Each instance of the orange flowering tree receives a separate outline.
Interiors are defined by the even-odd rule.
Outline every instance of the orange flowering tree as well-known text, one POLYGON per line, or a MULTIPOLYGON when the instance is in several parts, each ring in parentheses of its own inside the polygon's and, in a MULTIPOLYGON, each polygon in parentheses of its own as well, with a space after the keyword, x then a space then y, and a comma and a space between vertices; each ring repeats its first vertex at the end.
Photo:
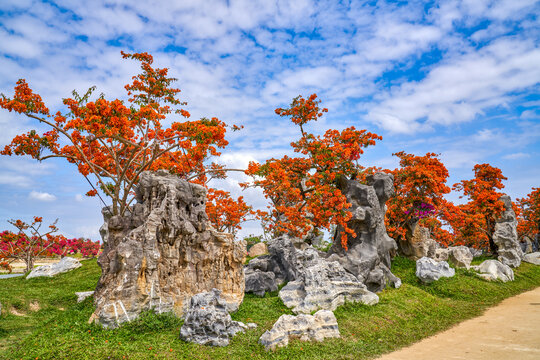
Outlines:
POLYGON ((532 191, 525 197, 517 200, 517 205, 519 206, 520 210, 518 218, 518 234, 520 239, 526 236, 533 239, 540 234, 540 188, 532 188, 532 191))
POLYGON ((422 157, 402 152, 392 154, 400 158, 400 168, 390 171, 394 176, 395 195, 387 203, 386 225, 389 235, 395 239, 404 238, 407 231, 407 225, 411 226, 419 223, 431 229, 442 227, 438 218, 445 204, 444 195, 450 192, 450 188, 446 184, 449 174, 446 168, 435 153, 428 153, 422 157))
POLYGON ((41 232, 42 221, 42 217, 34 217, 32 223, 27 223, 20 220, 13 220, 7 221, 11 224, 19 231, 16 233, 5 231, 0 234, 0 267, 4 268, 11 271, 11 262, 18 260, 23 261, 26 265, 25 273, 32 270, 34 266, 35 258, 42 256, 51 256, 55 255, 55 249, 65 238, 61 235, 52 235, 58 230, 55 225, 56 221, 48 227, 46 232, 41 232))
POLYGON ((227 125, 216 118, 191 121, 185 120, 174 122, 168 127, 161 125, 167 116, 178 115, 182 118, 189 118, 189 113, 181 107, 187 104, 178 98, 180 90, 170 86, 176 79, 168 77, 168 69, 152 68, 153 57, 146 53, 129 54, 122 52, 123 58, 140 61, 142 72, 132 78, 133 82, 125 86, 129 98, 127 102, 118 99, 108 100, 102 95, 93 101, 89 101, 95 87, 82 96, 73 91, 73 98, 63 99, 68 112, 51 114, 39 95, 34 93, 24 79, 18 80, 13 98, 2 95, 0 107, 27 116, 46 126, 49 130, 41 134, 34 130, 16 137, 2 151, 2 155, 28 155, 40 161, 52 158, 63 158, 75 165, 83 176, 94 175, 96 187, 91 183, 92 189, 86 195, 93 196, 98 195, 98 189, 112 200, 112 214, 124 214, 133 200, 133 190, 141 173, 146 170, 166 169, 184 179, 204 183, 211 169, 204 165, 210 157, 219 155, 218 149, 226 146, 228 142, 224 138, 227 125))
POLYGON ((461 182, 454 184, 453 189, 462 192, 464 197, 468 197, 469 201, 467 204, 459 205, 452 211, 447 211, 447 220, 454 230, 457 237, 461 242, 479 247, 488 247, 493 254, 497 254, 497 248, 493 240, 493 235, 496 221, 504 209, 504 204, 499 198, 504 194, 496 190, 504 188, 502 181, 507 179, 503 175, 501 170, 488 164, 476 164, 474 168, 475 177, 470 180, 462 180, 461 182))
POLYGON ((340 226, 344 229, 341 240, 343 247, 347 247, 347 235, 356 236, 353 230, 347 227, 347 222, 351 216, 348 204, 338 185, 340 177, 356 178, 362 172, 363 168, 358 161, 364 149, 382 138, 376 134, 350 127, 341 131, 328 129, 323 136, 317 136, 306 131, 307 124, 323 116, 327 109, 319 107, 320 101, 314 93, 306 99, 301 96, 294 98, 289 108, 276 108, 275 113, 282 117, 290 117, 291 121, 299 127, 301 136, 298 141, 291 143, 294 152, 299 153, 298 157, 285 156, 280 159, 269 159, 263 164, 251 162, 245 174, 255 177, 253 183, 243 185, 263 188, 264 196, 271 201, 267 211, 258 211, 258 215, 266 229, 274 235, 285 233, 304 238, 309 232, 322 228, 330 230, 332 226, 340 226))
POLYGON ((225 191, 209 188, 208 191, 206 207, 206 212, 210 221, 216 230, 222 232, 228 232, 235 235, 241 228, 240 224, 248 220, 248 219, 253 213, 252 207, 246 204, 242 196, 238 197, 236 200, 231 197, 230 193, 225 191))

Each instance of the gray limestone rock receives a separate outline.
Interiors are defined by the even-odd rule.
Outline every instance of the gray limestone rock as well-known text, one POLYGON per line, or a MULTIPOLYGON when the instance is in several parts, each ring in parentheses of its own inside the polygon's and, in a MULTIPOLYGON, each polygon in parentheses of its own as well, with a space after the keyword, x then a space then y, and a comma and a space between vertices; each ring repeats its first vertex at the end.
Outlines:
POLYGON ((383 290, 388 282, 398 287, 401 283, 391 272, 391 258, 395 255, 397 248, 396 242, 388 236, 384 222, 386 208, 385 204, 389 197, 394 195, 393 174, 378 173, 367 177, 368 185, 364 185, 355 180, 340 179, 340 189, 346 197, 351 206, 352 219, 348 222, 348 227, 355 231, 356 237, 348 236, 347 250, 341 245, 341 235, 342 229, 338 228, 328 257, 328 261, 337 261, 348 271, 356 276, 359 280, 365 284, 370 291, 377 292, 383 290))
POLYGON ((291 281, 296 279, 298 274, 298 265, 297 254, 300 250, 296 249, 291 238, 287 236, 280 236, 280 237, 269 240, 267 244, 268 248, 268 255, 263 255, 251 260, 245 267, 246 286, 245 291, 257 294, 262 297, 266 291, 277 291, 277 287, 285 282, 291 281))
POLYGON ((61 273, 65 273, 78 268, 83 265, 77 259, 69 257, 63 257, 59 262, 52 264, 40 266, 34 269, 28 274, 26 278, 27 280, 32 278, 41 277, 51 277, 61 273))
POLYGON ((437 261, 430 258, 424 257, 416 261, 416 276, 424 283, 428 284, 434 281, 438 280, 442 277, 453 277, 455 274, 455 270, 449 266, 449 264, 445 261, 437 261))
POLYGON ((94 295, 94 291, 86 291, 84 292, 76 292, 75 294, 77 297, 77 303, 79 303, 83 301, 87 298, 94 295))
POLYGON ((191 299, 189 307, 185 315, 185 320, 180 330, 180 338, 186 341, 197 343, 202 345, 225 346, 229 345, 229 339, 239 332, 243 332, 257 324, 250 324, 246 325, 240 322, 232 320, 227 308, 227 302, 220 297, 221 291, 215 289, 211 291, 194 295, 191 299))
POLYGON ((258 296, 264 296, 265 292, 277 291, 278 287, 276 283, 275 274, 269 271, 264 272, 259 270, 254 270, 250 271, 245 271, 245 293, 253 293, 258 296))
POLYGON ((523 260, 523 261, 537 265, 540 265, 540 252, 535 252, 531 253, 524 255, 523 260))
POLYGON ((477 275, 484 279, 489 281, 500 280, 504 282, 510 281, 514 281, 514 274, 512 269, 508 266, 499 261, 495 260, 487 260, 476 266, 472 266, 472 269, 478 272, 477 275))
POLYGON ((460 268, 464 268, 469 269, 473 258, 473 256, 469 248, 465 246, 457 246, 453 247, 448 247, 448 259, 455 267, 460 268))
POLYGON ((321 310, 312 315, 300 315, 296 316, 290 315, 282 315, 273 326, 271 330, 266 331, 259 340, 259 343, 263 345, 267 351, 274 350, 278 347, 287 346, 291 339, 297 339, 301 341, 322 341, 326 338, 339 338, 340 336, 337 320, 332 312, 328 310, 321 310))
POLYGON ((144 310, 153 310, 159 313, 170 312, 182 317, 192 295, 216 288, 222 291, 221 297, 226 301, 231 310, 237 308, 243 299, 245 286, 243 264, 246 254, 246 241, 235 241, 233 235, 215 231, 209 224, 205 209, 207 191, 204 187, 190 183, 163 170, 156 172, 142 172, 135 193, 136 204, 123 215, 112 216, 107 210, 103 211, 106 226, 102 227, 101 232, 104 237, 104 249, 98 260, 102 273, 94 294, 95 311, 89 321, 96 321, 107 327, 116 327, 121 323, 135 318, 144 310))
POLYGON ((517 221, 515 213, 512 208, 511 198, 506 195, 500 197, 500 200, 504 202, 505 209, 501 216, 497 221, 493 235, 493 241, 497 247, 498 251, 498 260, 511 267, 518 267, 521 263, 523 256, 523 252, 518 241, 517 228, 517 221))
POLYGON ((483 251, 481 249, 477 249, 472 247, 470 247, 468 248, 470 252, 474 259, 475 258, 483 255, 483 251))
POLYGON ((336 261, 327 261, 323 258, 320 258, 317 251, 311 247, 303 251, 299 251, 298 256, 301 266, 299 269, 299 275, 296 280, 291 281, 280 290, 279 295, 284 304, 297 314, 301 313, 308 314, 320 309, 333 310, 347 301, 354 302, 360 302, 367 305, 373 305, 378 303, 379 299, 377 295, 369 291, 363 283, 358 280, 355 276, 349 273, 336 261))

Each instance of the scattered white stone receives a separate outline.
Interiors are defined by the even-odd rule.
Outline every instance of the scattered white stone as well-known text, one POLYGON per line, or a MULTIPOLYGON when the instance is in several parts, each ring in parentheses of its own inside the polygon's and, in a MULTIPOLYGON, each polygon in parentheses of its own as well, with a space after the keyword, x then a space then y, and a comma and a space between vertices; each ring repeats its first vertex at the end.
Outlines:
POLYGON ((27 280, 31 278, 40 277, 52 277, 58 274, 68 272, 77 268, 81 267, 82 265, 77 259, 69 257, 64 257, 57 263, 40 266, 31 271, 26 278, 27 280))
POLYGON ((86 291, 84 292, 76 292, 75 294, 77 297, 77 302, 79 303, 83 301, 87 298, 93 295, 94 293, 94 291, 86 291))
POLYGON ((266 331, 259 340, 259 343, 263 345, 267 351, 274 350, 278 347, 287 346, 291 339, 298 339, 302 341, 322 341, 326 338, 340 338, 337 320, 332 311, 326 310, 321 310, 312 315, 306 315, 304 314, 296 316, 290 315, 282 315, 273 326, 271 330, 266 331))
POLYGON ((508 266, 497 260, 486 260, 478 266, 474 266, 471 268, 479 273, 477 275, 484 279, 489 281, 500 280, 504 282, 510 281, 514 281, 514 273, 512 269, 508 266))
POLYGON ((416 276, 424 283, 428 284, 434 281, 438 280, 442 277, 453 277, 455 274, 455 270, 449 266, 449 264, 445 261, 437 261, 433 259, 427 257, 423 257, 416 261, 416 276))
POLYGON ((523 261, 537 265, 540 265, 540 252, 532 252, 534 253, 529 253, 524 255, 523 261))

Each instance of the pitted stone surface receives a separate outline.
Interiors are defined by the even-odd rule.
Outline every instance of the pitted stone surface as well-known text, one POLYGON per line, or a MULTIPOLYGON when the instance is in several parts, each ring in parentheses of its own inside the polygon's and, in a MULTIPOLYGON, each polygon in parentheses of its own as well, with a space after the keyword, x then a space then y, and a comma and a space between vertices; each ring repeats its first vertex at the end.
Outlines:
POLYGON ((83 265, 77 259, 69 257, 64 257, 57 263, 40 266, 34 269, 28 274, 26 278, 27 280, 32 278, 41 277, 50 277, 76 269, 83 265))
POLYGON ((356 276, 359 280, 365 284, 370 291, 377 292, 383 290, 388 282, 398 287, 401 283, 391 272, 391 258, 395 255, 397 248, 395 240, 389 237, 386 231, 384 220, 386 209, 385 203, 394 193, 393 176, 390 174, 378 173, 367 177, 368 185, 364 185, 355 180, 341 179, 340 189, 352 206, 348 209, 352 212, 352 217, 347 226, 356 232, 357 237, 348 236, 348 251, 342 247, 340 239, 342 229, 338 228, 328 257, 328 261, 337 261, 348 271, 356 276))
POLYGON ((435 240, 431 239, 429 229, 425 228, 418 224, 408 225, 405 238, 400 240, 398 244, 400 250, 403 255, 413 260, 417 260, 423 257, 427 257, 434 258, 437 247, 435 240))
POLYGON ((453 247, 448 247, 448 260, 457 268, 464 268, 469 269, 471 263, 473 259, 473 256, 469 248, 465 246, 457 246, 453 247))
POLYGON ((479 273, 477 275, 488 281, 500 280, 504 282, 510 281, 514 281, 514 275, 513 271, 509 266, 504 264, 499 261, 495 260, 487 260, 476 266, 474 266, 471 268, 479 273))
POLYGON ((221 297, 225 300, 231 310, 237 308, 243 299, 245 286, 243 268, 246 251, 245 241, 235 241, 232 235, 215 231, 209 224, 205 210, 206 191, 204 187, 190 183, 164 171, 156 172, 142 172, 136 191, 137 203, 123 216, 111 216, 107 209, 103 211, 106 224, 100 231, 104 238, 104 250, 97 260, 103 270, 94 295, 95 311, 90 320, 98 322, 107 327, 114 327, 123 322, 131 320, 139 315, 141 311, 152 309, 157 312, 172 312, 181 317, 192 295, 216 288, 222 291, 221 297))
POLYGON ((194 295, 190 300, 190 304, 185 316, 185 320, 180 330, 180 338, 189 342, 194 342, 202 345, 223 346, 227 346, 231 337, 239 332, 243 332, 249 328, 256 327, 256 323, 247 325, 237 321, 233 321, 227 309, 227 302, 220 297, 220 291, 214 288, 212 291, 194 295))
POLYGON ((424 283, 428 284, 440 279, 442 277, 453 277, 455 274, 455 270, 449 266, 449 264, 445 261, 437 261, 430 258, 424 257, 416 261, 416 276, 424 283))
POLYGON ((332 312, 328 310, 321 310, 312 315, 300 315, 296 316, 290 315, 282 315, 273 326, 271 330, 266 331, 259 340, 259 343, 263 345, 267 351, 274 350, 278 347, 288 346, 290 339, 297 339, 301 341, 322 341, 326 338, 339 338, 340 336, 337 320, 332 312))
POLYGON ((518 240, 516 215, 512 207, 511 197, 505 195, 499 199, 504 202, 505 209, 501 216, 497 221, 493 237, 493 241, 497 247, 498 255, 498 260, 504 264, 513 267, 519 267, 520 264, 523 257, 523 252, 518 240))
POLYGON ((266 292, 277 290, 278 286, 286 282, 297 279, 299 264, 297 258, 297 254, 300 250, 296 249, 294 245, 293 239, 287 236, 282 236, 269 240, 267 244, 269 255, 263 255, 251 260, 245 267, 246 284, 245 291, 261 296, 266 292))
POLYGON ((312 248, 307 248, 306 250, 298 252, 299 261, 302 265, 299 271, 299 275, 296 280, 291 281, 280 290, 279 297, 287 307, 291 308, 294 313, 309 314, 320 309, 333 310, 347 301, 352 302, 360 302, 367 305, 373 305, 378 303, 379 299, 377 295, 367 289, 365 285, 358 280, 355 276, 349 273, 336 261, 327 261, 319 256, 316 250, 312 248))

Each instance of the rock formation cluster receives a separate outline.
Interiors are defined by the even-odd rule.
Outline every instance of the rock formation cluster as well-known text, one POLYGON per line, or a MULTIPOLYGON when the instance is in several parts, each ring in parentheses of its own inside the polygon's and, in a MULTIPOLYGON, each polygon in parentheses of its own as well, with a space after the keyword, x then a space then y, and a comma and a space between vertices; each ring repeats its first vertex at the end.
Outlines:
POLYGON ((236 309, 243 300, 244 286, 243 264, 246 253, 245 241, 235 241, 232 235, 215 231, 209 224, 205 211, 206 191, 204 187, 190 183, 164 171, 142 173, 135 194, 137 203, 123 215, 112 216, 107 208, 103 211, 105 223, 100 231, 104 242, 104 250, 97 260, 102 272, 94 296, 95 311, 89 321, 97 321, 106 327, 114 327, 125 321, 129 321, 138 316, 141 311, 152 309, 157 312, 172 312, 179 316, 183 314, 192 296, 215 288, 222 291, 221 295, 230 310, 236 309))
POLYGON ((377 295, 369 291, 363 283, 353 275, 349 273, 336 261, 327 261, 319 256, 318 252, 312 248, 307 248, 306 250, 297 252, 299 265, 297 278, 289 282, 280 290, 279 295, 284 304, 297 314, 309 314, 320 309, 333 310, 347 301, 352 302, 359 302, 368 305, 373 305, 378 303, 379 299, 377 295))

